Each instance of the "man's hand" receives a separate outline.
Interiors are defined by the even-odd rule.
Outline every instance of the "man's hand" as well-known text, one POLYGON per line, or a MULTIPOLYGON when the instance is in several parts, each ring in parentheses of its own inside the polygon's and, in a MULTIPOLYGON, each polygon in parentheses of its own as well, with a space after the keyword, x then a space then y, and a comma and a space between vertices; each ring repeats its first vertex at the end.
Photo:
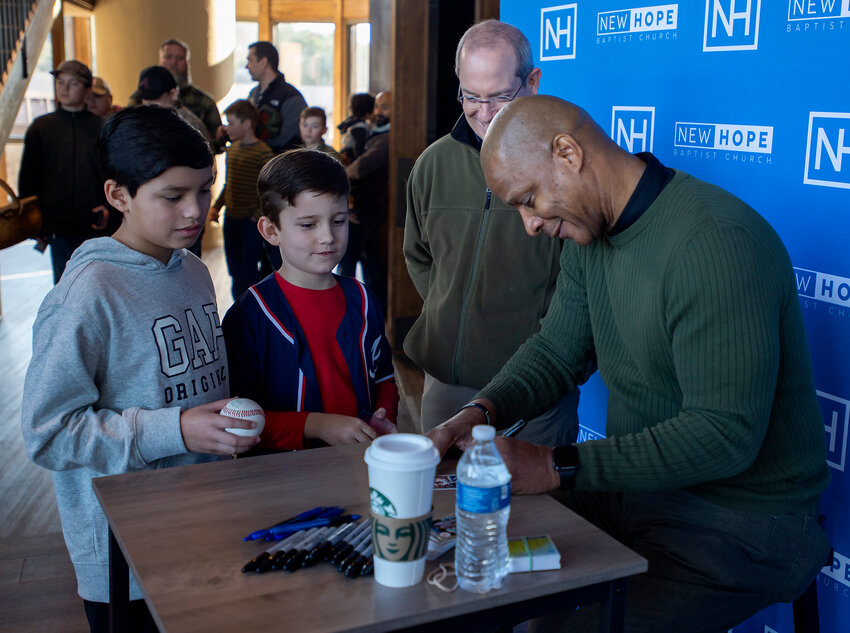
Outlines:
POLYGON ((230 455, 244 452, 255 446, 260 440, 259 436, 242 437, 228 432, 224 428, 240 428, 251 429, 256 428, 256 422, 223 416, 218 413, 232 398, 228 398, 189 409, 181 413, 180 420, 181 431, 186 448, 192 452, 225 455, 230 455))
MULTIPOLYGON (((442 456, 453 446, 457 446, 460 450, 465 450, 472 441, 471 433, 473 425, 486 424, 486 419, 483 413, 479 409, 471 407, 461 410, 447 421, 428 432, 427 436, 432 440, 442 456)), ((478 399, 474 401, 482 404, 492 412, 493 406, 488 400, 478 399)))
POLYGON ((106 228, 110 214, 110 213, 107 207, 103 205, 100 205, 92 209, 92 213, 97 219, 91 224, 91 228, 98 230, 102 230, 106 228))
POLYGON ((548 492, 558 488, 560 484, 560 479, 553 466, 553 453, 550 447, 530 443, 513 438, 496 437, 495 443, 512 477, 511 482, 512 492, 518 494, 536 494, 548 492))
POLYGON ((304 432, 305 438, 315 438, 320 439, 330 445, 368 443, 377 436, 376 431, 359 418, 337 414, 315 413, 310 413, 305 421, 304 432))

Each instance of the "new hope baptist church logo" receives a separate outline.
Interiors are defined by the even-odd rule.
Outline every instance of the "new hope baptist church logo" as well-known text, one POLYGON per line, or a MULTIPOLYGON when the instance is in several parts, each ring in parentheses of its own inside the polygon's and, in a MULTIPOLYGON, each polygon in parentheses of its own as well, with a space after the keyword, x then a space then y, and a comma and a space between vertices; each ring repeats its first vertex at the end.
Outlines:
POLYGON ((703 52, 756 50, 758 46, 758 39, 761 8, 761 0, 706 0, 703 46, 703 52))
POLYGON ((576 59, 576 41, 577 3, 560 5, 540 9, 540 61, 550 61, 572 59, 576 59))
POLYGON ((767 165, 772 164, 773 126, 714 123, 682 122, 676 121, 674 128, 673 156, 692 159, 724 160, 741 164, 752 164, 767 165))
POLYGON ((840 32, 845 30, 846 18, 850 17, 850 0, 788 0, 788 9, 786 33, 827 32, 840 32))
POLYGON ((850 318, 850 279, 829 274, 795 267, 794 271, 798 295, 804 311, 823 313, 831 317, 842 318, 850 318))
POLYGON ((850 112, 810 112, 809 116, 804 174, 803 183, 809 185, 850 189, 850 112))
POLYGON ((655 112, 655 106, 613 106, 610 136, 619 146, 630 153, 647 152, 653 152, 655 112))
POLYGON ((678 4, 666 4, 636 8, 629 8, 597 13, 597 33, 596 44, 660 41, 676 39, 678 35, 678 4))

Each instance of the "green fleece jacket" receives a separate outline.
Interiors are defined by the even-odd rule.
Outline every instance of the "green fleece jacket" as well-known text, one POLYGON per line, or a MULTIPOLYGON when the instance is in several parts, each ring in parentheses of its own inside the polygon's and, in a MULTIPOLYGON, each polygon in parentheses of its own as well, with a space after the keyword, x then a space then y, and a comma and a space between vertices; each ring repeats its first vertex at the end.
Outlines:
POLYGON ((494 402, 498 421, 508 422, 544 409, 583 379, 593 358, 610 392, 607 415, 607 438, 578 444, 577 488, 602 491, 655 491, 684 488, 705 499, 730 508, 773 513, 810 509, 829 480, 823 423, 816 398, 808 346, 790 259, 779 237, 763 218, 731 194, 679 171, 644 214, 627 230, 583 247, 568 242, 563 251, 557 290, 540 332, 522 346, 481 394, 494 402))
POLYGON ((420 368, 443 382, 481 389, 529 336, 536 332, 548 306, 559 271, 560 240, 527 236, 519 214, 489 192, 481 167, 478 146, 463 115, 451 133, 428 147, 418 159, 409 178, 407 193, 407 213, 403 249, 409 274, 425 304, 404 343, 404 351, 420 368))

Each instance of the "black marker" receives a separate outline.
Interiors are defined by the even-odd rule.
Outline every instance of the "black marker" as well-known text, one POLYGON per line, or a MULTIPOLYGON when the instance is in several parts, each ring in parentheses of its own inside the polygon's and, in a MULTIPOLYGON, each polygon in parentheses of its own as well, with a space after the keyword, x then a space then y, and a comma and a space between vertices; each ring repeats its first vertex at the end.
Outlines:
POLYGON ((348 566, 352 564, 356 560, 371 541, 371 530, 364 530, 355 542, 352 542, 353 550, 338 564, 337 568, 340 572, 344 572, 348 566))
POLYGON ((273 558, 271 570, 279 570, 283 569, 287 562, 299 553, 304 546, 308 545, 312 546, 313 540, 319 533, 324 531, 328 528, 317 528, 319 527, 308 530, 303 533, 303 537, 298 541, 292 544, 285 552, 281 552, 273 558))
POLYGON ((319 528, 311 528, 311 529, 297 533, 284 540, 289 542, 285 548, 281 548, 273 555, 271 559, 262 562, 256 570, 259 573, 264 573, 275 569, 279 569, 279 564, 284 558, 289 556, 292 551, 306 538, 315 533, 319 528))
POLYGON ((360 576, 363 568, 371 559, 373 551, 371 541, 369 544, 354 563, 351 564, 345 571, 345 576, 352 578, 360 576))
POLYGON ((264 552, 251 560, 240 570, 244 573, 256 570, 267 561, 271 561, 276 552, 288 546, 299 535, 293 534, 288 538, 273 545, 264 552))
POLYGON ((357 539, 364 530, 371 528, 370 521, 368 518, 356 528, 344 539, 340 541, 331 553, 329 560, 332 565, 336 566, 354 549, 352 542, 357 539))
POLYGON ((302 542, 293 552, 292 556, 287 558, 282 564, 280 568, 288 572, 293 572, 301 568, 304 560, 314 546, 331 533, 335 528, 327 527, 321 529, 311 537, 302 542))
POLYGON ((373 573, 374 565, 374 558, 370 557, 364 565, 360 572, 360 576, 367 576, 373 573))
POLYGON ((307 555, 303 562, 303 567, 309 567, 325 559, 326 555, 332 550, 333 546, 339 542, 348 532, 354 528, 356 524, 352 523, 348 523, 338 528, 331 536, 317 544, 307 555))

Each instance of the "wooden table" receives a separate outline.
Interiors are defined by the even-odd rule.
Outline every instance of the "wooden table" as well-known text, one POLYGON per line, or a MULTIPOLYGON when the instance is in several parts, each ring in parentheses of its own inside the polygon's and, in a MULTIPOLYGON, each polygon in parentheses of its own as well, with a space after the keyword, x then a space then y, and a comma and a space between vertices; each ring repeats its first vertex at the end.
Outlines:
MULTIPOLYGON (((98 478, 92 484, 109 522, 113 625, 126 619, 128 592, 127 563, 139 580, 149 608, 162 633, 206 633, 242 631, 367 631, 418 630, 461 631, 520 622, 533 616, 591 602, 602 602, 602 630, 622 631, 625 577, 646 571, 646 561, 546 495, 513 497, 508 535, 550 535, 561 553, 561 570, 507 575, 501 589, 480 595, 460 590, 447 594, 423 582, 411 588, 388 588, 377 584, 372 577, 348 579, 326 564, 292 573, 241 574, 241 566, 268 546, 262 542, 241 542, 245 535, 317 505, 342 505, 349 512, 368 516, 368 482, 362 447, 334 447, 98 478)), ((454 514, 454 491, 434 491, 435 518, 454 514)), ((453 549, 439 560, 453 562, 453 549)), ((427 563, 425 575, 438 564, 427 563)))

